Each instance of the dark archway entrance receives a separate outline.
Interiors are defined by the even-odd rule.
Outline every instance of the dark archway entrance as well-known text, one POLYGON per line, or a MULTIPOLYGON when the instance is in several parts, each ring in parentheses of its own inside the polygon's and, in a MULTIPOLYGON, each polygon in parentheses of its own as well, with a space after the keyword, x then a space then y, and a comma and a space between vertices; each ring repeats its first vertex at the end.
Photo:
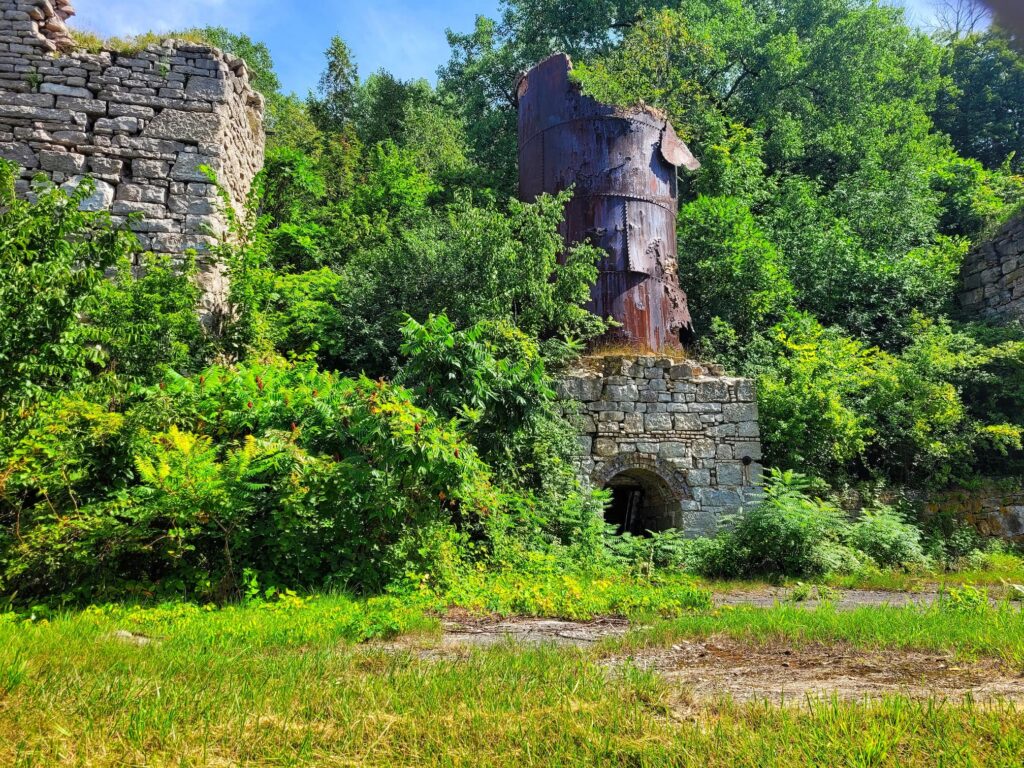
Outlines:
POLYGON ((632 468, 619 473, 606 483, 606 488, 612 492, 612 500, 605 512, 605 522, 615 526, 617 535, 629 533, 635 536, 646 536, 653 532, 660 532, 674 527, 680 499, 657 473, 641 468, 632 468))

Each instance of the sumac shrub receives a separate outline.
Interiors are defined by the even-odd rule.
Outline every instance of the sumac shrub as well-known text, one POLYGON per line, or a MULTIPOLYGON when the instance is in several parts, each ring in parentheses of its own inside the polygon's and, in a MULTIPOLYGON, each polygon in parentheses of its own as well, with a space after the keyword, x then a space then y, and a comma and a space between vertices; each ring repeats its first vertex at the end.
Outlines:
POLYGON ((58 398, 39 405, 38 424, 0 464, 3 531, 0 541, 0 590, 25 597, 64 594, 79 598, 130 591, 228 597, 237 590, 244 568, 259 573, 261 583, 319 587, 329 581, 354 588, 379 589, 407 564, 394 554, 418 552, 405 541, 433 522, 446 522, 478 535, 486 517, 500 512, 504 499, 491 485, 489 470, 457 428, 417 406, 404 388, 377 381, 341 378, 319 372, 312 364, 271 363, 214 369, 190 380, 172 373, 117 414, 58 398), (67 412, 82 413, 69 423, 67 412))
POLYGON ((865 512, 863 516, 851 526, 849 538, 851 544, 862 552, 868 555, 878 564, 885 567, 904 567, 923 564, 925 557, 921 542, 921 531, 893 509, 885 507, 865 512))

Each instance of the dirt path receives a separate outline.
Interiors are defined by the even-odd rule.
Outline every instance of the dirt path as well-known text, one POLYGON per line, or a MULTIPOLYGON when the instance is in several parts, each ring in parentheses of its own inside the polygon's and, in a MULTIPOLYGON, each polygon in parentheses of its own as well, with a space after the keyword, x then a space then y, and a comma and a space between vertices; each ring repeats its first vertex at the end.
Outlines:
MULTIPOLYGON (((860 700, 898 694, 914 698, 937 698, 957 701, 969 698, 979 702, 1004 700, 1024 703, 1024 670, 1010 670, 996 660, 985 659, 959 663, 951 655, 897 650, 864 651, 842 644, 792 644, 784 642, 756 644, 719 636, 702 641, 683 641, 671 647, 648 649, 601 658, 601 663, 614 670, 630 663, 660 673, 678 692, 679 706, 684 710, 690 704, 727 696, 739 701, 763 700, 800 705, 809 698, 836 697, 846 700, 860 700)), ((454 614, 445 619, 442 639, 412 648, 421 658, 455 659, 473 649, 508 642, 527 644, 547 643, 587 648, 607 638, 621 637, 630 629, 627 621, 618 619, 578 622, 528 618, 482 619, 454 614)), ((873 591, 840 591, 833 603, 840 611, 867 605, 930 605, 938 596, 934 593, 909 594, 873 591)), ((716 604, 767 607, 786 600, 787 591, 769 589, 716 596, 716 604)), ((811 610, 819 604, 815 599, 793 604, 811 610)))
MULTIPOLYGON (((589 622, 580 622, 546 619, 525 618, 491 619, 453 612, 444 621, 440 648, 457 648, 463 646, 486 646, 508 641, 526 643, 553 643, 559 645, 587 646, 608 637, 621 636, 629 630, 629 622, 623 619, 605 618, 589 622)), ((844 590, 835 592, 835 599, 830 602, 840 611, 865 606, 928 606, 938 598, 937 593, 898 593, 879 591, 844 590)), ((814 598, 798 602, 789 601, 790 589, 766 587, 760 590, 719 594, 715 595, 715 604, 721 606, 745 606, 769 608, 778 603, 787 603, 803 609, 812 610, 823 604, 814 598)))
POLYGON ((968 663, 958 662, 948 655, 896 650, 866 651, 843 645, 793 645, 781 642, 762 645, 716 636, 705 641, 684 641, 670 648, 645 650, 628 656, 611 657, 608 662, 613 668, 628 662, 659 673, 680 691, 680 700, 696 702, 726 696, 738 701, 768 700, 775 703, 802 704, 809 698, 836 697, 843 700, 875 699, 897 694, 913 698, 935 698, 958 701, 970 698, 978 702, 1009 701, 1024 702, 1024 676, 1015 674, 997 661, 985 659, 968 663))

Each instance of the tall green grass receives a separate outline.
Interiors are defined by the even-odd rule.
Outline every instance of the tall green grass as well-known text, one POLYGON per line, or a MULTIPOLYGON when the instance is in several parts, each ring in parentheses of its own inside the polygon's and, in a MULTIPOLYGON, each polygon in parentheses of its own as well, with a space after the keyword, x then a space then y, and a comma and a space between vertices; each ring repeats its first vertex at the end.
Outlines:
MULTIPOLYGON (((612 670, 601 664, 601 654, 575 649, 501 647, 420 656, 417 652, 355 642, 400 633, 437 631, 437 624, 418 607, 390 597, 364 603, 341 597, 307 599, 288 596, 278 602, 214 610, 176 604, 152 608, 102 608, 35 621, 9 617, 0 622, 0 766, 229 765, 274 766, 595 766, 932 766, 936 765, 1013 766, 1024 764, 1023 714, 1009 705, 985 707, 892 699, 862 704, 815 700, 787 710, 766 704, 696 703, 653 673, 626 666, 612 670)), ((1008 608, 978 610, 871 608, 848 612, 780 606, 772 609, 735 609, 689 614, 638 632, 623 642, 634 647, 723 632, 757 641, 783 636, 794 640, 957 650, 1019 660, 1024 637, 1020 614, 1008 608)))
MULTIPOLYGON (((582 650, 504 646, 430 660, 407 652, 353 646, 327 630, 288 632, 281 613, 251 610, 166 620, 163 640, 142 646, 119 641, 109 633, 124 616, 77 616, 41 623, 6 622, 0 632, 0 766, 173 766, 228 765, 271 766, 849 766, 1020 765, 1024 757, 1021 712, 1009 706, 981 707, 891 699, 868 705, 821 701, 790 709, 723 702, 697 705, 652 673, 631 668, 611 672, 582 650)), ((302 609, 332 616, 331 603, 302 609)))

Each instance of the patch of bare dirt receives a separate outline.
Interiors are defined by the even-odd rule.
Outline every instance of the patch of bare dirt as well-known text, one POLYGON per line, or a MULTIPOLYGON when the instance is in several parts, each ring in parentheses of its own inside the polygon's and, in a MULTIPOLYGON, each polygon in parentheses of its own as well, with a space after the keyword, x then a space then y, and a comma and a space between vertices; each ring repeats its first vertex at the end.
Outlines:
MULTIPOLYGON (((706 640, 682 641, 673 646, 602 657, 601 663, 616 671, 630 663, 658 673, 677 689, 680 708, 725 697, 740 701, 762 700, 798 706, 810 698, 836 697, 843 700, 877 699, 894 694, 923 699, 1024 702, 1024 674, 992 659, 960 661, 950 655, 899 650, 862 650, 843 644, 789 644, 783 641, 764 644, 718 636, 706 640)), ((622 637, 631 627, 625 619, 605 618, 587 622, 529 618, 478 617, 464 612, 453 612, 444 617, 442 637, 402 638, 382 645, 383 649, 409 651, 424 659, 459 659, 477 648, 510 642, 526 645, 548 644, 587 648, 606 638, 622 637)), ((842 610, 868 605, 930 605, 937 597, 937 593, 903 593, 843 589, 829 602, 842 610)), ((770 588, 715 596, 716 604, 768 607, 789 600, 790 590, 770 588)), ((816 598, 794 604, 811 610, 821 604, 816 598)))
POLYGON ((897 694, 913 698, 935 698, 958 701, 970 698, 976 701, 1024 701, 1024 677, 994 660, 958 661, 947 655, 897 650, 866 651, 843 645, 754 644, 725 637, 716 637, 703 641, 685 641, 665 649, 649 649, 626 656, 614 656, 604 662, 613 668, 629 663, 657 672, 681 690, 681 698, 695 701, 728 697, 738 701, 768 700, 777 703, 801 704, 809 698, 836 697, 845 700, 875 699, 897 694))
MULTIPOLYGON (((889 695, 962 701, 969 698, 979 702, 1007 701, 1024 702, 1024 675, 992 659, 960 661, 949 655, 899 650, 862 650, 843 644, 790 644, 783 641, 764 644, 718 636, 706 640, 682 641, 671 647, 646 649, 603 657, 601 663, 615 671, 629 663, 658 673, 677 689, 681 707, 726 697, 739 701, 764 700, 784 704, 801 705, 809 698, 836 697, 843 700, 878 699, 889 695)), ((425 659, 459 659, 475 649, 509 642, 527 645, 549 644, 586 648, 607 638, 622 637, 629 629, 629 623, 621 619, 603 619, 587 622, 526 618, 480 618, 465 614, 451 614, 444 620, 442 637, 399 639, 386 645, 391 650, 405 650, 425 659)), ((846 604, 881 604, 895 593, 859 593, 846 596, 846 604)))
POLYGON ((481 618, 453 611, 442 621, 442 637, 401 636, 389 642, 375 644, 374 647, 392 651, 408 651, 424 659, 458 658, 476 648, 487 647, 509 642, 527 645, 553 644, 560 646, 588 647, 605 638, 622 636, 631 628, 627 619, 603 618, 588 622, 516 617, 504 619, 495 617, 481 618))
POLYGON ((443 623, 444 632, 442 646, 464 645, 485 646, 510 641, 524 643, 553 643, 559 645, 587 646, 608 637, 623 636, 629 629, 629 623, 626 619, 604 618, 586 622, 525 618, 516 618, 501 620, 474 620, 469 618, 449 619, 443 623))

